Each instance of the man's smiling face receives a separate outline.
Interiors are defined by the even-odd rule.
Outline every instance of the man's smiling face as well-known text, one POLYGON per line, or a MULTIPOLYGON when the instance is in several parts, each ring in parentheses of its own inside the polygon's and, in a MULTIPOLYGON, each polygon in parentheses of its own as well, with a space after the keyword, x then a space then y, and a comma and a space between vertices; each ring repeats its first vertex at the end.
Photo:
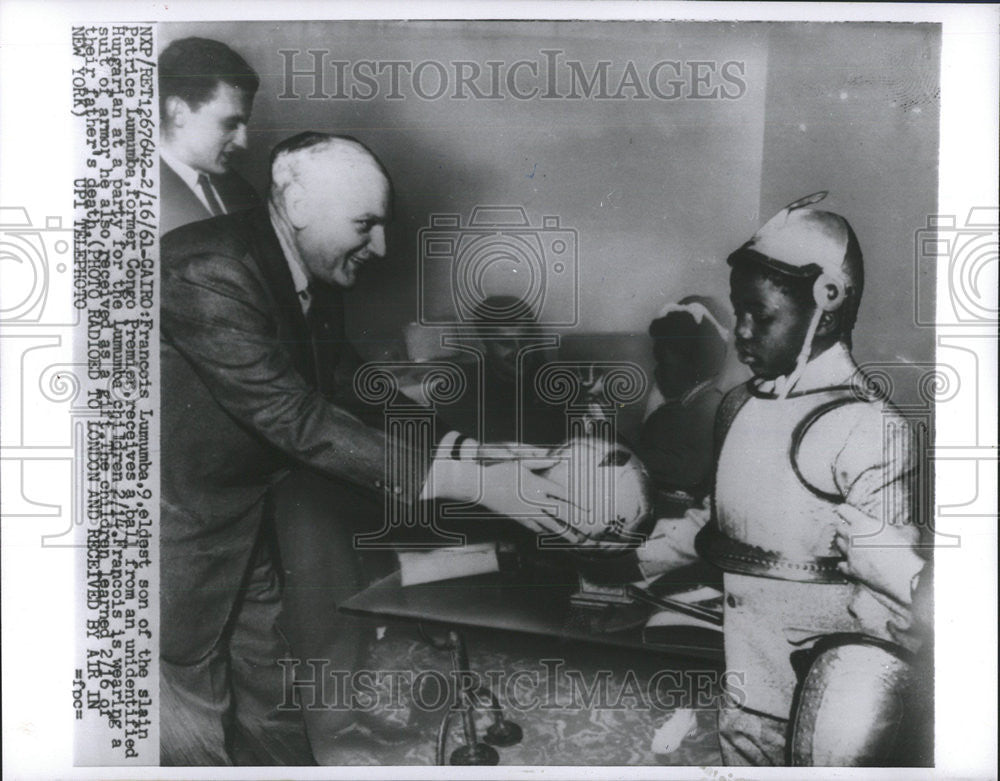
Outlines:
POLYGON ((372 164, 357 170, 326 171, 327 177, 318 170, 312 173, 305 185, 308 191, 301 222, 297 227, 296 243, 310 276, 322 282, 344 288, 354 287, 360 271, 369 261, 381 259, 386 255, 386 230, 390 217, 390 186, 384 175, 372 164))

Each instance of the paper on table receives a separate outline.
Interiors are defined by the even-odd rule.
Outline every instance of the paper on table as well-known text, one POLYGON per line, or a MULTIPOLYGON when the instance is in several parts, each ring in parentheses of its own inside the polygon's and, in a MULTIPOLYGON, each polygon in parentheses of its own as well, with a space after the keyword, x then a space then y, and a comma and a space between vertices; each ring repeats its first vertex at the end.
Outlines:
MULTIPOLYGON (((722 631, 722 627, 714 623, 707 621, 672 610, 663 610, 652 614, 645 624, 645 630, 654 629, 654 632, 645 633, 646 642, 657 642, 657 636, 664 630, 656 628, 680 626, 688 626, 708 628, 717 631, 722 631)), ((670 599, 687 604, 700 604, 723 598, 723 593, 714 588, 705 586, 700 586, 691 590, 670 595, 670 599)), ((708 607, 715 607, 710 605, 704 605, 708 607)))
POLYGON ((499 571, 499 566, 495 543, 479 543, 458 547, 442 548, 429 551, 400 551, 396 553, 400 563, 401 583, 404 587, 426 583, 499 571))
POLYGON ((723 597, 723 593, 717 589, 706 586, 702 586, 691 590, 669 595, 675 601, 691 604, 705 602, 723 597))

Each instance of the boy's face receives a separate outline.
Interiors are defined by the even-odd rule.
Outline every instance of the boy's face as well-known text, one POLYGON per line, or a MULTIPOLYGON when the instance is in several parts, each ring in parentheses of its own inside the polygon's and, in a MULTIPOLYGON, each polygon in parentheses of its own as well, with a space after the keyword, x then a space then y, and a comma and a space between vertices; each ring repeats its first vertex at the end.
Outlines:
POLYGON ((804 341, 815 305, 798 300, 784 291, 751 266, 735 266, 730 275, 731 301, 736 318, 735 345, 739 360, 750 368, 756 376, 770 379, 788 374, 793 370, 804 341))

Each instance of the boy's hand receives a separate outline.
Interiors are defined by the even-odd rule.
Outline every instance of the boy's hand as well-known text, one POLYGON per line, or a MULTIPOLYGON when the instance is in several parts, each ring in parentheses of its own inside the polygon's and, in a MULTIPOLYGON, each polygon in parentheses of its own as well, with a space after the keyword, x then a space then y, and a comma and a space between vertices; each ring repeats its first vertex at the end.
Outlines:
POLYGON ((887 524, 849 505, 841 505, 835 509, 843 522, 835 535, 835 544, 846 560, 838 564, 838 570, 843 574, 905 605, 909 605, 911 601, 910 586, 914 576, 922 569, 924 562, 913 549, 914 531, 913 526, 896 526, 887 524))

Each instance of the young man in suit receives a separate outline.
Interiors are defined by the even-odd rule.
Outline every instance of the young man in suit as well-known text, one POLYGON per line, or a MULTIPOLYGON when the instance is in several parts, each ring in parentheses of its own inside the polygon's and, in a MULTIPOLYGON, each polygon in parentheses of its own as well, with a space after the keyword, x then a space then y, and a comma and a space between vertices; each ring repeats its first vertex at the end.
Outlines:
POLYGON ((376 265, 385 256, 392 184, 372 152, 353 139, 306 132, 280 143, 273 151, 268 205, 186 226, 164 236, 161 311, 161 762, 166 765, 335 763, 337 731, 351 727, 351 712, 326 708, 320 691, 315 708, 297 709, 277 660, 288 657, 301 661, 295 672, 305 678, 354 669, 362 645, 359 628, 338 618, 337 605, 363 584, 352 536, 364 520, 381 522, 376 499, 406 503, 438 498, 478 502, 500 515, 532 511, 520 497, 541 499, 565 514, 565 489, 514 460, 480 468, 469 439, 460 448, 452 431, 438 443, 404 443, 399 473, 387 474, 386 448, 401 446, 385 438, 381 409, 366 409, 353 393, 354 353, 345 336, 342 297, 365 267, 376 265), (308 660, 330 663, 314 668, 308 660))
POLYGON ((247 126, 259 80, 257 75, 241 56, 220 41, 191 37, 172 42, 161 54, 158 62, 161 123, 160 149, 161 235, 187 223, 251 208, 261 203, 257 193, 231 166, 233 156, 247 147, 247 126))

